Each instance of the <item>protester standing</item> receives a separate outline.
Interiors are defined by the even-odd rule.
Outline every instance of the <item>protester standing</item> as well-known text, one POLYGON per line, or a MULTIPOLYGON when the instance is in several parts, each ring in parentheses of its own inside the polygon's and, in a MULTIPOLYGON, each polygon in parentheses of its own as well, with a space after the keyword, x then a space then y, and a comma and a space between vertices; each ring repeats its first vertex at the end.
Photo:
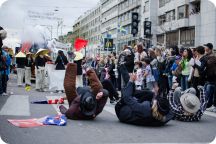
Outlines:
POLYGON ((23 81, 25 72, 25 61, 26 55, 24 53, 20 52, 14 57, 16 57, 17 71, 17 84, 18 86, 22 86, 23 85, 23 81))
POLYGON ((42 92, 44 92, 45 84, 45 80, 44 82, 45 78, 45 59, 43 54, 39 54, 36 58, 35 60, 36 74, 36 90, 42 92))
POLYGON ((55 62, 56 66, 56 70, 65 70, 65 65, 67 65, 68 61, 66 56, 64 55, 63 51, 59 50, 58 53, 58 54, 57 58, 55 62))
POLYGON ((194 62, 193 55, 191 49, 188 48, 184 50, 182 59, 180 63, 180 64, 182 68, 181 84, 182 90, 185 90, 189 88, 190 87, 189 82, 191 82, 191 80, 193 69, 194 62))
POLYGON ((33 65, 33 61, 32 54, 31 53, 27 53, 26 55, 25 64, 25 82, 26 86, 31 86, 31 72, 32 74, 31 69, 33 65))

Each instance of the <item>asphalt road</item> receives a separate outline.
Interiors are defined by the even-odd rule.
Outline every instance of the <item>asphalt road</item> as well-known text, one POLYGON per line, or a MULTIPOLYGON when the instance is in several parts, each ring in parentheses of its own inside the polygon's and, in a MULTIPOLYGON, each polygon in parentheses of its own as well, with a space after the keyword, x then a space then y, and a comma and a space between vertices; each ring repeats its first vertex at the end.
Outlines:
POLYGON ((31 128, 19 128, 14 126, 7 121, 7 119, 19 119, 40 118, 48 115, 57 114, 57 109, 56 105, 40 105, 30 104, 30 101, 41 100, 63 96, 65 94, 60 94, 47 92, 41 93, 34 90, 27 92, 25 91, 24 87, 18 88, 16 85, 16 80, 13 75, 9 83, 8 92, 12 92, 15 94, 8 96, 0 97, 0 135, 5 142, 11 144, 53 144, 62 143, 60 144, 79 143, 210 143, 216 137, 216 114, 209 112, 203 116, 201 122, 187 122, 171 121, 166 125, 162 127, 146 127, 123 124, 118 121, 114 111, 114 106, 107 103, 103 112, 93 121, 80 121, 68 120, 67 125, 62 127, 54 126, 46 126, 31 128))

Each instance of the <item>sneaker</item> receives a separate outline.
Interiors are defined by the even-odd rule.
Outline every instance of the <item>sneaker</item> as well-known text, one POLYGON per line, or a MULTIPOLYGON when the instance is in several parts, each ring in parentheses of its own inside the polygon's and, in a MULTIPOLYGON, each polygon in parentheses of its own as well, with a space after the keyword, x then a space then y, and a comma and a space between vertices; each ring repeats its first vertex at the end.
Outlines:
POLYGON ((207 111, 216 113, 216 107, 214 106, 211 107, 205 110, 207 110, 207 111))
POLYGON ((7 93, 3 93, 2 96, 8 96, 8 94, 7 93))
POLYGON ((212 110, 212 112, 216 113, 216 108, 215 106, 212 110))
POLYGON ((67 108, 65 108, 62 104, 61 106, 60 104, 59 109, 62 114, 65 114, 67 112, 67 108))

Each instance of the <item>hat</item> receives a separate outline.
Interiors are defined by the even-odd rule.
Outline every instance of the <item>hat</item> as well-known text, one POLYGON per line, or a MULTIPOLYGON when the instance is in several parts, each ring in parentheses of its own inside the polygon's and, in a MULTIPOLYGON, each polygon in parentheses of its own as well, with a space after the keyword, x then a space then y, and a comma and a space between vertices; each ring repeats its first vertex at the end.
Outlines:
POLYGON ((82 53, 78 52, 74 52, 75 57, 74 60, 75 61, 77 61, 83 59, 83 57, 84 57, 82 53))
POLYGON ((203 45, 205 46, 212 50, 213 48, 213 44, 212 43, 208 43, 203 45))
POLYGON ((157 105, 159 113, 165 116, 166 115, 168 114, 170 110, 169 106, 169 102, 166 98, 160 97, 158 97, 157 100, 157 105))
POLYGON ((39 49, 35 55, 35 57, 39 56, 40 55, 44 55, 49 53, 49 50, 47 49, 41 49, 43 48, 39 49))
POLYGON ((22 52, 21 51, 14 57, 19 58, 25 58, 27 56, 22 52))
POLYGON ((96 98, 95 97, 92 93, 87 91, 88 92, 86 92, 81 96, 80 101, 80 108, 82 113, 87 116, 91 116, 95 114, 97 106, 96 98))
POLYGON ((190 113, 194 114, 200 109, 200 105, 201 105, 200 101, 196 95, 190 93, 186 93, 184 94, 180 97, 180 101, 185 111, 189 112, 190 113))

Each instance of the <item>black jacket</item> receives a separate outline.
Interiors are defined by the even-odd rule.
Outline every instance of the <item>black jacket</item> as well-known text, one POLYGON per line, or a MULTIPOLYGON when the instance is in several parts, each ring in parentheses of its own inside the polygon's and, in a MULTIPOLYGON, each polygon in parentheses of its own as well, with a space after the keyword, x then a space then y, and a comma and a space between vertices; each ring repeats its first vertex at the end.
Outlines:
POLYGON ((171 111, 166 117, 166 118, 165 122, 163 122, 159 121, 154 118, 153 118, 151 110, 151 99, 153 98, 146 98, 149 100, 139 101, 139 99, 137 97, 135 98, 133 91, 134 87, 134 83, 130 82, 129 81, 127 85, 122 91, 122 100, 116 104, 118 105, 115 106, 115 110, 118 118, 121 122, 138 125, 155 126, 160 126, 165 124, 170 120, 174 117, 173 116, 171 113, 171 111))
POLYGON ((82 75, 82 60, 77 60, 79 61, 75 61, 73 62, 77 64, 77 75, 82 75))
POLYGON ((125 57, 125 65, 129 73, 132 73, 134 69, 134 55, 132 54, 130 55, 125 57))
POLYGON ((25 66, 28 67, 32 67, 33 63, 33 59, 31 57, 31 61, 30 59, 29 61, 27 57, 25 60, 25 66))
POLYGON ((17 69, 18 68, 25 68, 25 58, 16 58, 17 69))
POLYGON ((40 65, 40 67, 45 67, 45 62, 46 62, 44 58, 42 58, 39 56, 37 57, 36 57, 35 61, 35 65, 37 68, 38 70, 40 65))
POLYGON ((67 65, 68 61, 66 57, 67 56, 58 56, 55 62, 56 66, 56 70, 65 70, 65 65, 67 65))

